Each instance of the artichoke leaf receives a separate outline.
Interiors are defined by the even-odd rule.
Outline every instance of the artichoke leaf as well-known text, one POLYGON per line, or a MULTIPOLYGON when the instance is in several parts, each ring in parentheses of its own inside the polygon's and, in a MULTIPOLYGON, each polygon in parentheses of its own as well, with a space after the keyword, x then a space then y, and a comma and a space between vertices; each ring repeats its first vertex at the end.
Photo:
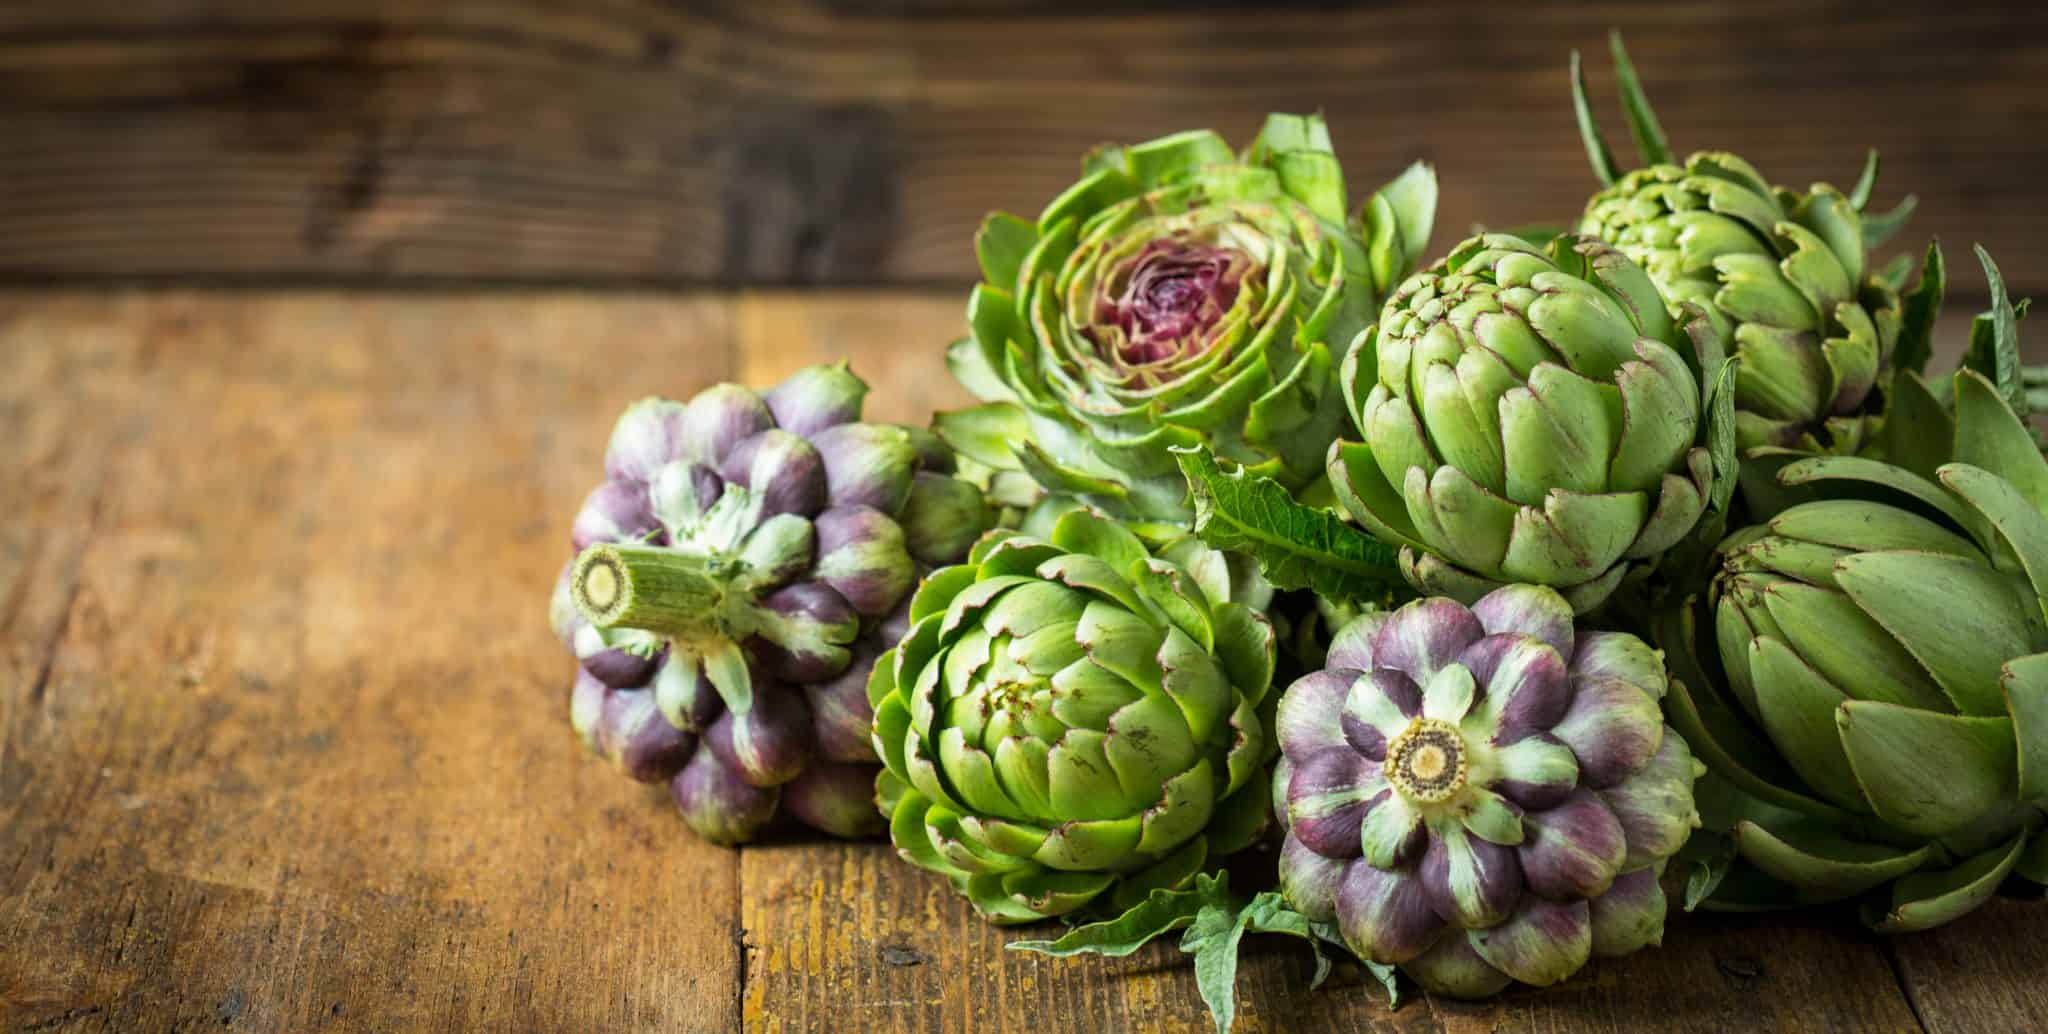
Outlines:
POLYGON ((2008 661, 2003 668, 2001 682, 2008 712, 2011 716, 2017 748, 2018 799, 2048 806, 2048 653, 2037 653, 2008 661))
POLYGON ((1983 852, 1946 871, 1921 873, 1902 878, 1893 885, 1890 906, 1881 912, 1874 908, 1865 910, 1865 923, 1879 932, 1896 933, 1926 930, 1956 919, 1986 903, 2013 870, 2028 839, 2023 835, 1983 852))
POLYGON ((2012 718, 1945 715, 1873 701, 1848 701, 1839 710, 1840 741, 1856 781, 1880 819, 1911 834, 1934 837, 1962 829, 2013 797, 2017 759, 2012 718))
POLYGON ((1779 471, 1778 480, 1783 486, 1795 487, 1821 481, 1836 480, 1858 481, 1891 490, 1950 518, 1960 528, 1976 528, 1972 514, 1938 484, 1903 468, 1872 458, 1856 456, 1818 456, 1787 463, 1779 471))
POLYGON ((1748 644, 1749 663, 1759 690, 1757 701, 1761 723, 1788 763, 1817 794, 1842 808, 1865 813, 1871 807, 1849 767, 1849 757, 1837 725, 1837 711, 1850 699, 1781 640, 1759 636, 1748 644))
POLYGON ((1973 370, 1963 370, 1955 376, 1956 437, 1954 458, 1958 462, 1980 467, 2008 481, 2038 511, 2048 511, 2048 464, 2030 431, 1996 386, 1973 370))
POLYGON ((1814 900, 1837 900, 1859 894, 1917 870, 1940 855, 1938 846, 1931 841, 1911 850, 1847 839, 1818 823, 1804 823, 1772 829, 1759 822, 1743 820, 1731 830, 1739 855, 1775 879, 1800 887, 1814 900))
POLYGON ((1942 466, 1936 474, 1940 481, 1979 512, 2000 537, 2012 556, 2017 559, 2037 598, 2048 599, 2048 517, 2028 502, 2010 482, 1974 466, 1958 463, 1942 466))
POLYGON ((1979 561, 1907 550, 1855 553, 1835 563, 1836 579, 1842 590, 1920 662, 1964 715, 2005 715, 2005 706, 1998 689, 2000 671, 2006 659, 2041 650, 2038 609, 2031 596, 2022 601, 2018 580, 1979 561))

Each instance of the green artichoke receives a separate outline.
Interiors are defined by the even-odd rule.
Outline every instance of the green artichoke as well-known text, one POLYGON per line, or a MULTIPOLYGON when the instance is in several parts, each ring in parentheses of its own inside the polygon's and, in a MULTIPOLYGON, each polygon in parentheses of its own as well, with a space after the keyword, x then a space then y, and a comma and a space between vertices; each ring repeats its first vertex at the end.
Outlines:
POLYGON ((1865 214, 1878 166, 1874 151, 1857 188, 1850 195, 1820 183, 1801 193, 1774 187, 1749 163, 1730 153, 1699 151, 1680 163, 1673 157, 1616 35, 1614 59, 1645 167, 1620 176, 1593 120, 1576 54, 1573 60, 1575 101, 1588 153, 1605 188, 1590 199, 1578 230, 1607 241, 1643 267, 1673 309, 1690 302, 1702 308, 1740 362, 1735 379, 1736 436, 1739 449, 1769 446, 1852 453, 1862 449, 1876 427, 1902 322, 1900 293, 1871 264, 1869 252, 1905 222, 1912 199, 1882 217, 1865 214))
POLYGON ((1683 684, 1673 692, 1672 719, 1715 773, 1700 792, 1709 827, 1728 834, 1740 863, 1721 886, 1720 902, 1737 908, 1799 904, 1866 896, 1865 921, 1884 931, 1918 930, 1948 922, 1983 903, 2010 874, 2048 883, 2048 602, 2048 467, 2028 430, 1988 380, 1968 370, 1956 376, 1953 444, 1946 461, 1897 466, 1857 457, 1814 457, 1786 466, 1779 478, 1823 495, 1734 534, 1719 548, 1720 570, 1709 592, 1712 638, 1699 633, 1702 616, 1682 608, 1663 622, 1683 684))
POLYGON ((1032 921, 1073 911, 1109 892, 1108 902, 1124 906, 1158 887, 1179 887, 1222 855, 1252 842, 1268 819, 1263 773, 1273 751, 1269 715, 1261 715, 1276 657, 1273 631, 1257 610, 1267 592, 1229 558, 1188 538, 1151 548, 1129 528, 1078 509, 1059 518, 1045 538, 1000 531, 988 534, 963 564, 934 571, 911 601, 911 631, 875 667, 869 686, 875 751, 885 762, 877 793, 900 855, 920 867, 948 876, 982 915, 998 923, 1032 921))
MULTIPOLYGON (((1713 463, 1704 442, 1704 399, 1697 359, 1712 350, 1693 342, 1668 313, 1645 274, 1617 250, 1591 238, 1560 236, 1545 251, 1511 235, 1485 235, 1465 241, 1440 263, 1406 281, 1388 303, 1378 325, 1360 334, 1346 358, 1340 381, 1365 443, 1338 442, 1329 451, 1329 473, 1339 501, 1369 532, 1401 547, 1404 572, 1417 589, 1469 602, 1506 583, 1555 587, 1581 613, 1601 604, 1631 571, 1644 571, 1699 523, 1714 484, 1713 463)), ((1704 335, 1703 319, 1686 329, 1704 335)))
POLYGON ((1323 451, 1340 433, 1344 416, 1334 384, 1335 354, 1369 320, 1385 291, 1416 264, 1430 234, 1436 194, 1434 172, 1420 162, 1374 196, 1347 225, 1344 179, 1321 118, 1275 114, 1241 156, 1210 130, 1184 132, 1139 145, 1098 149, 1083 162, 1083 178, 1050 203, 1035 223, 1000 212, 987 217, 976 240, 983 277, 968 302, 971 336, 952 345, 948 359, 956 379, 990 405, 941 415, 935 427, 960 452, 997 468, 1025 470, 1049 491, 1071 494, 1120 517, 1186 522, 1186 487, 1169 449, 1197 444, 1297 490, 1321 477, 1323 451))

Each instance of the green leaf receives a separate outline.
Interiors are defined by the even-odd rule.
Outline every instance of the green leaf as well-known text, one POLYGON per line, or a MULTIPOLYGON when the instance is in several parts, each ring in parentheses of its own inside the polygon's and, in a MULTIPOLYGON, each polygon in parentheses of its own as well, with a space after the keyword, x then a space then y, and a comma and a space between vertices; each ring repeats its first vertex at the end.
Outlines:
POLYGON ((1582 140, 1590 162, 1597 177, 1604 186, 1611 186, 1620 176, 1613 156, 1597 126, 1587 93, 1580 54, 1574 49, 1570 61, 1574 109, 1582 140))
POLYGON ((1024 258, 1038 241, 1038 229, 1033 223, 1004 212, 992 212, 984 220, 975 237, 975 251, 985 281, 1006 293, 1017 291, 1019 273, 1024 258))
POLYGON ((1706 831, 1697 831, 1691 835, 1679 853, 1680 862, 1689 867, 1684 898, 1684 909, 1689 912, 1694 911, 1712 896, 1726 878, 1737 857, 1734 842, 1726 836, 1706 831))
POLYGON ((1631 131, 1644 165, 1673 164, 1674 159, 1660 125, 1642 88, 1626 52, 1621 33, 1615 30, 1610 32, 1610 47, 1615 66, 1615 71, 1631 131))
POLYGON ((1737 486, 1739 469, 1736 441, 1736 425, 1734 405, 1737 367, 1740 359, 1730 358, 1721 363, 1710 388, 1706 402, 1709 456, 1712 462, 1713 480, 1710 492, 1710 503, 1715 513, 1726 515, 1737 486))
POLYGON ((1228 1034, 1234 1022, 1235 1004, 1235 979, 1239 958, 1239 948, 1250 912, 1211 904, 1201 910, 1181 942, 1181 950, 1193 954, 1198 990, 1210 1013, 1218 1034, 1228 1034))
POLYGON ((1933 329, 1938 319, 1945 293, 1945 262, 1937 242, 1930 242, 1923 264, 1918 285, 1904 296, 1901 326, 1893 361, 1896 368, 1922 374, 1933 353, 1933 329))
POLYGON ((1018 470, 1020 465, 1012 449, 1012 443, 1029 440, 1029 418, 1019 406, 1005 402, 993 402, 984 405, 934 414, 932 429, 953 451, 996 470, 1018 470))
POLYGON ((1088 953, 1118 958, 1129 955, 1158 936, 1189 926, 1204 909, 1222 908, 1234 911, 1240 903, 1228 890, 1228 874, 1198 875, 1191 886, 1181 890, 1154 889, 1145 899, 1115 918, 1075 927, 1056 940, 1026 940, 1010 942, 1008 949, 1065 957, 1088 953))
POLYGON ((1977 372, 1989 380, 2023 421, 2029 416, 2027 400, 2018 353, 2017 326, 2018 314, 2009 299, 2003 279, 1995 263, 1980 245, 1973 248, 1985 271, 1991 296, 1991 308, 1973 320, 1969 349, 1963 363, 1964 368, 1977 372))
POLYGON ((1439 193, 1436 172, 1427 162, 1417 161, 1367 200, 1360 213, 1361 233, 1371 258, 1375 295, 1383 297, 1416 268, 1426 251, 1433 229, 1439 193))
POLYGON ((1195 506, 1195 531, 1215 548, 1240 551, 1258 561, 1265 576, 1278 589, 1307 589, 1342 602, 1378 601, 1403 587, 1396 549, 1346 523, 1331 510, 1305 506, 1270 478, 1248 476, 1243 470, 1224 471, 1209 451, 1196 447, 1173 450, 1187 479, 1195 506))

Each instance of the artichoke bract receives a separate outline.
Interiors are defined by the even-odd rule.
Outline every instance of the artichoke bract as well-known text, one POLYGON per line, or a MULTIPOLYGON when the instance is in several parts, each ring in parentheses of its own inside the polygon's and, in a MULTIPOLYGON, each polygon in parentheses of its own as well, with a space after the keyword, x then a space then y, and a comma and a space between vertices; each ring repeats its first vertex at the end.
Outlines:
POLYGON ((1708 505, 1715 471, 1705 440, 1699 346, 1668 313, 1645 274, 1618 251, 1595 239, 1563 236, 1542 249, 1511 235, 1483 235, 1464 242, 1437 265, 1408 279, 1388 302, 1378 325, 1361 333, 1345 358, 1341 385, 1365 443, 1338 442, 1329 449, 1329 478, 1343 507, 1371 533, 1401 547, 1404 572, 1417 589, 1470 601, 1506 583, 1553 586, 1582 613, 1600 605, 1631 571, 1646 570, 1696 526, 1708 505))
POLYGON ((1083 161, 1084 178, 1052 201, 1034 223, 996 212, 982 226, 976 244, 983 277, 969 301, 970 337, 953 345, 947 359, 956 378, 988 406, 940 415, 936 429, 962 453, 997 468, 1026 470, 1048 491, 1070 494, 1119 517, 1186 522, 1186 487, 1169 449, 1199 445, 1296 490, 1322 476, 1322 454, 1345 422, 1333 380, 1337 352, 1369 321, 1383 294, 1416 264, 1431 230, 1436 194, 1433 172, 1419 163, 1372 197, 1347 225, 1344 178, 1321 118, 1273 114, 1251 146, 1238 155, 1213 131, 1189 131, 1134 146, 1101 148, 1083 161))
POLYGON ((1084 510, 1060 516, 1045 537, 994 531, 975 547, 967 563, 935 571, 912 599, 910 633, 874 669, 869 686, 875 749, 886 765, 877 790, 897 850, 909 862, 949 877, 982 916, 999 923, 1026 922, 1070 912, 1100 898, 1121 908, 1156 888, 1179 887, 1222 855, 1251 843, 1268 819, 1262 773, 1273 752, 1267 721, 1260 716, 1274 667, 1275 639, 1266 619, 1240 599, 1262 591, 1238 578, 1225 558, 1190 538, 1151 546, 1126 527, 1084 510))
POLYGON ((1720 569, 1710 590, 1711 632, 1689 608, 1671 614, 1666 635, 1676 657, 1693 648, 1707 664, 1673 695, 1673 717, 1714 771, 1713 793, 1701 793, 1711 828, 1727 833, 1743 866, 1723 883, 1722 905, 1763 908, 1864 897, 1866 922, 1886 932, 1923 929, 1955 919, 1988 899, 2010 875, 2048 884, 2048 879, 2048 628, 2048 467, 2027 428, 1984 377, 1965 371, 1956 376, 1953 450, 1948 461, 1919 471, 1856 457, 1813 457, 1785 467, 1780 478, 1824 494, 1730 537, 1719 549, 1720 569))
POLYGON ((1671 154, 1616 36, 1615 62, 1646 167, 1619 175, 1590 113, 1575 55, 1574 84, 1582 134, 1604 189, 1589 199, 1579 231, 1608 241, 1644 268, 1674 310, 1687 301, 1702 308, 1738 359, 1734 396, 1738 448, 1768 446, 1852 453, 1862 449, 1874 430, 1902 323, 1900 293, 1871 266, 1869 251, 1903 224, 1912 200, 1886 216, 1865 215, 1877 168, 1874 152, 1853 195, 1819 183, 1802 193, 1774 187, 1748 161, 1727 152, 1699 152, 1680 162, 1671 154))
POLYGON ((867 386, 840 364, 806 368, 764 394, 730 383, 708 388, 687 403, 651 398, 634 404, 619 418, 605 457, 607 480, 589 495, 571 533, 579 553, 559 580, 551 610, 555 626, 581 662, 571 701, 572 724, 586 744, 641 782, 670 781, 675 802, 691 829, 715 843, 744 842, 781 810, 822 831, 850 837, 878 833, 871 788, 878 761, 869 743, 868 669, 905 631, 908 599, 920 569, 958 560, 988 524, 989 513, 977 487, 949 476, 951 456, 929 432, 859 421, 867 386))
POLYGON ((1667 908, 1660 873, 1700 821, 1692 794, 1701 767, 1658 712, 1668 681, 1660 653, 1630 634, 1575 630, 1573 610, 1553 589, 1520 585, 1495 590, 1470 607, 1440 596, 1354 619, 1333 641, 1326 668, 1297 680, 1281 697, 1276 725, 1283 754, 1274 776, 1275 807, 1288 831, 1280 859, 1281 890, 1289 905, 1312 920, 1335 922, 1346 944, 1367 961, 1397 965, 1430 991, 1464 997, 1490 996, 1515 981, 1542 986, 1564 980, 1593 957, 1617 957, 1660 942, 1667 908))

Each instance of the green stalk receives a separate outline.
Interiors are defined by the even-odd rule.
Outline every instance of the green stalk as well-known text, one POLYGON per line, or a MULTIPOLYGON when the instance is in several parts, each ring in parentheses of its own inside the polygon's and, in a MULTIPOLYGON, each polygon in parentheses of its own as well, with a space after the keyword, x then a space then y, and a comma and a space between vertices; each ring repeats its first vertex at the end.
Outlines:
POLYGON ((571 598, 590 623, 601 629, 618 627, 640 629, 691 641, 718 635, 726 594, 726 581, 712 558, 662 547, 638 545, 600 544, 589 547, 578 557, 571 578, 571 598))

